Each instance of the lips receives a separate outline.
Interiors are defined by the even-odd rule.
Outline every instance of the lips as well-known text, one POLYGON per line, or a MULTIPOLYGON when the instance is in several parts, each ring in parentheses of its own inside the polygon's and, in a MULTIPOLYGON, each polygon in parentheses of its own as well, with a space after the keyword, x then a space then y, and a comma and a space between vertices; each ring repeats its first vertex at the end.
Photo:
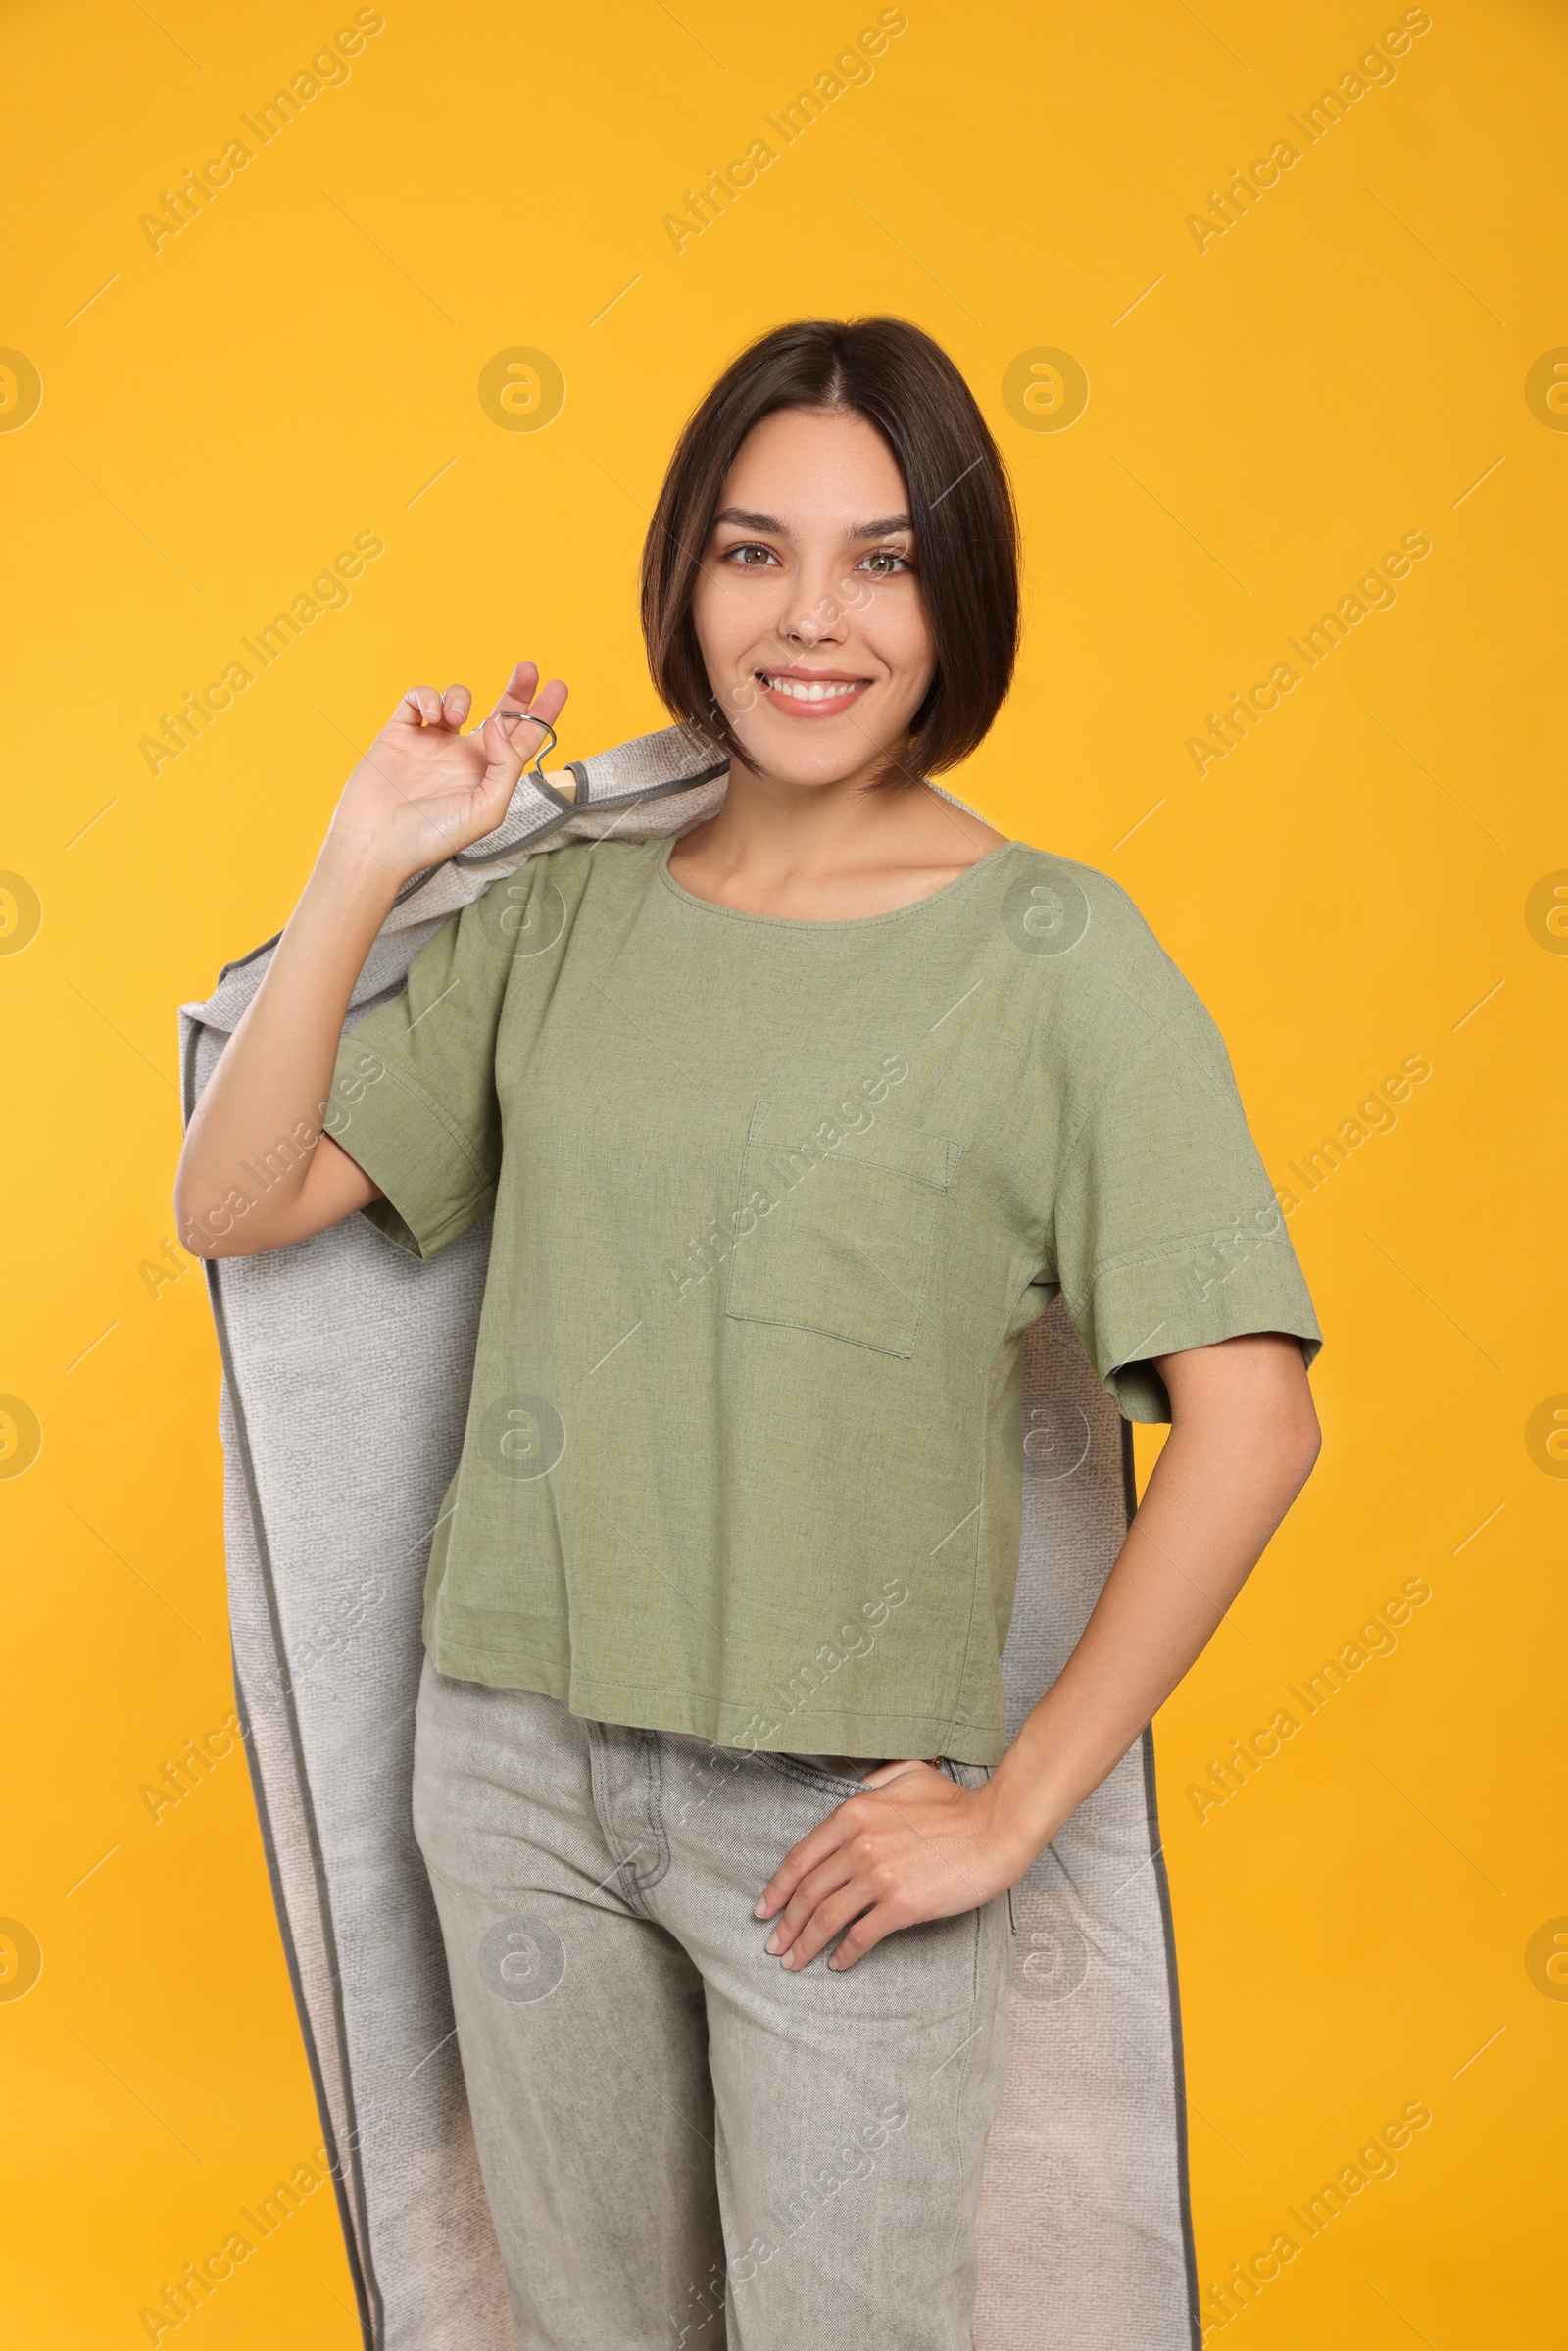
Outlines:
POLYGON ((869 679, 825 671, 758 672, 757 676, 765 700, 774 708, 792 716, 819 718, 840 714, 868 689, 869 679))

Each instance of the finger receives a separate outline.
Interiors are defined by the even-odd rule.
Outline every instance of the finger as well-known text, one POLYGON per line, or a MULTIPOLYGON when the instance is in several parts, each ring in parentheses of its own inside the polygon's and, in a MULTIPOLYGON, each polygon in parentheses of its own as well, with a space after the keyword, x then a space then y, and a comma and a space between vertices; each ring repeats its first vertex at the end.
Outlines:
POLYGON ((539 674, 537 664, 530 661, 519 661, 514 666, 510 679, 498 698, 495 710, 497 713, 508 708, 527 708, 532 701, 537 688, 539 674))
POLYGON ((489 717, 479 731, 479 741, 491 767, 510 770, 514 782, 548 738, 543 721, 530 721, 528 712, 495 712, 489 717))
POLYGON ((819 1905, 789 1951, 783 1956, 782 1965, 794 1973, 806 1968, 818 1953, 879 1905, 878 1896, 859 1880, 819 1905))
POLYGON ((553 680, 532 694, 529 706, 525 710, 514 710, 506 706, 506 697, 495 714, 511 731, 516 722, 526 717, 538 721, 542 726, 552 724, 565 704, 568 690, 563 681, 553 680))
POLYGON ((471 693, 465 684, 450 684, 443 698, 443 713, 446 724, 456 729, 460 729, 468 715, 471 706, 471 693))
POLYGON ((567 687, 557 679, 538 691, 528 711, 499 709, 486 723, 483 733, 487 756, 493 762, 514 755, 520 761, 536 757, 567 698, 567 687))
POLYGON ((909 1772, 931 1768, 928 1759, 903 1759, 884 1764, 875 1771, 864 1775, 861 1785, 868 1789, 885 1787, 895 1779, 909 1772))
POLYGON ((416 725, 432 725, 440 723, 442 711, 441 698, 434 688, 416 685, 408 690, 394 714, 394 720, 416 725))
MULTIPOLYGON (((844 1847, 813 1871, 800 1884, 786 1908, 777 1919, 763 1947, 772 1955, 788 1954, 822 1902, 858 1879, 863 1885, 864 1875, 850 1858, 849 1849, 844 1847)), ((865 1902, 877 1898, 873 1889, 862 1892, 865 1902)))
POLYGON ((884 1903, 879 1903, 859 1917, 849 1929, 825 1963, 830 1972, 842 1972, 852 1966, 878 1942, 900 1928, 903 1923, 884 1903))
POLYGON ((851 1816, 849 1808, 858 1802, 853 1796, 841 1804, 786 1854, 762 1893, 753 1915, 766 1919, 791 1899, 808 1871, 820 1865, 866 1822, 863 1810, 851 1816))
POLYGON ((765 1921, 790 1900, 802 1872, 786 1860, 768 1883, 754 1909, 755 1916, 765 1921))

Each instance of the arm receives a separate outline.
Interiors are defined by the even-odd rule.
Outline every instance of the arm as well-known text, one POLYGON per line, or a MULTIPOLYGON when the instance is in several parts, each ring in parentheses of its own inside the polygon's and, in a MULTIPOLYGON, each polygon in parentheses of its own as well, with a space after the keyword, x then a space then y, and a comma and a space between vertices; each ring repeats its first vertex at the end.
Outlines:
POLYGON ((769 1944, 800 1966, 848 1926, 831 1966, 849 1966, 890 1931, 976 1907, 1016 1883, 1088 1794, 1103 1780, 1200 1655, 1311 1470, 1320 1442, 1299 1342, 1280 1334, 1238 1338, 1154 1359, 1171 1398, 1171 1432, 1101 1596, 1064 1671, 1035 1707, 985 1788, 965 1791, 925 1762, 892 1762, 867 1777, 867 1795, 848 1800, 787 1855, 757 1907, 760 1918, 782 1912, 769 1944))
POLYGON ((503 817, 528 755, 565 702, 566 688, 556 681, 538 691, 534 664, 520 663, 490 719, 468 736, 461 731, 471 705, 466 687, 412 689, 349 779, 309 881, 271 957, 266 976, 225 1048, 191 1120, 175 1182, 176 1230, 190 1252, 209 1258, 259 1253, 320 1232, 379 1197, 368 1177, 322 1130, 344 1017, 367 955, 404 882, 494 829, 503 817), (242 1170, 266 1168, 265 1190, 242 1170))

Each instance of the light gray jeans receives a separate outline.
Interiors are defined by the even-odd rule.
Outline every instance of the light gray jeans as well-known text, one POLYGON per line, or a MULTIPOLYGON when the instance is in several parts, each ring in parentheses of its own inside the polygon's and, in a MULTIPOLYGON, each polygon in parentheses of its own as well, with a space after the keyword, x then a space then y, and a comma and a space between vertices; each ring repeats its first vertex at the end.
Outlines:
MULTIPOLYGON (((479 2156, 524 2351, 968 2351, 975 2280, 974 2227, 985 2139, 1002 2088, 1009 1936, 1006 1899, 892 1935, 842 1974, 818 1957, 797 1974, 768 1954, 754 1905, 784 1853, 849 1794, 866 1762, 714 1747, 707 1739, 588 1721, 544 1695, 447 1679, 425 1662, 418 1704, 413 1815, 441 1918, 479 2156)), ((944 1763, 960 1786, 983 1785, 988 1767, 944 1763)))

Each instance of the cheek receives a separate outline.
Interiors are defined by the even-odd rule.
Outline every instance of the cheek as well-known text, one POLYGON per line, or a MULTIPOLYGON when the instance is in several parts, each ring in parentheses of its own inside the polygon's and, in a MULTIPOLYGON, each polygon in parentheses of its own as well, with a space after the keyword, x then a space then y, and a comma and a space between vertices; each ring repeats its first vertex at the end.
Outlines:
POLYGON ((757 642, 771 607, 764 580, 721 571, 705 576, 692 603, 692 623, 706 665, 713 675, 734 671, 757 642))
POLYGON ((935 651, 922 600, 913 593, 898 599, 886 596, 876 598, 861 618, 860 639, 889 675, 900 700, 907 700, 912 710, 924 697, 935 669, 935 651))

